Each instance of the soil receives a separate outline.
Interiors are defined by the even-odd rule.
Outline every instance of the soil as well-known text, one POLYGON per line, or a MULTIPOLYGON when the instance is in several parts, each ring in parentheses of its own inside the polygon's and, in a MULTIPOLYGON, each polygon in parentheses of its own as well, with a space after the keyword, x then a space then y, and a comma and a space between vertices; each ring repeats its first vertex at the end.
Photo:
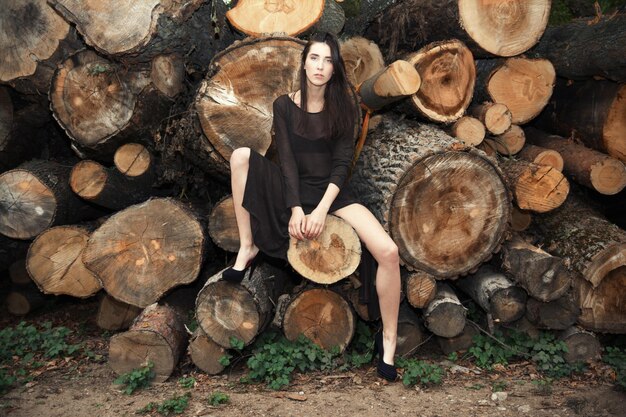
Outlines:
MULTIPOLYGON (((285 391, 273 391, 260 384, 245 384, 238 381, 245 373, 245 367, 237 366, 216 377, 203 374, 185 357, 168 381, 137 391, 132 395, 123 394, 119 385, 113 383, 116 376, 106 363, 109 333, 98 329, 92 321, 98 306, 96 301, 61 303, 43 313, 25 318, 30 324, 51 320, 55 326, 62 325, 73 329, 73 342, 83 341, 90 350, 102 358, 98 362, 85 357, 57 359, 44 364, 33 381, 14 389, 0 398, 0 417, 44 416, 49 417, 100 416, 133 416, 150 402, 159 402, 188 392, 192 395, 183 416, 345 416, 378 417, 382 416, 509 416, 594 416, 626 416, 623 406, 626 394, 615 389, 611 369, 600 363, 592 364, 584 374, 556 381, 543 387, 534 382, 538 377, 532 364, 527 362, 517 363, 488 372, 482 371, 470 363, 461 361, 456 367, 444 360, 442 354, 434 355, 428 359, 448 368, 443 385, 430 387, 406 387, 400 382, 388 383, 378 378, 373 365, 342 373, 318 373, 295 374, 291 385, 285 391), (228 404, 214 407, 209 405, 207 398, 216 391, 226 393, 230 400, 228 404), (194 377, 197 385, 188 389, 178 386, 179 377, 194 377), (506 394, 494 394, 496 389, 506 394)), ((17 324, 21 319, 2 316, 0 328, 17 324)))

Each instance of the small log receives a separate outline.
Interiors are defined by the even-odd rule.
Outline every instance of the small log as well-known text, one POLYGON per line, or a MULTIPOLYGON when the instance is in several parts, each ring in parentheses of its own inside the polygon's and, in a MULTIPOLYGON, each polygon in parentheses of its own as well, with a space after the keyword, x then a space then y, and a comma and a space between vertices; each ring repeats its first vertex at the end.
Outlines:
POLYGON ((50 161, 43 161, 36 160, 27 162, 12 170, 0 174, 0 233, 12 238, 25 240, 34 238, 49 227, 101 216, 102 212, 94 209, 83 202, 70 190, 69 183, 70 166, 50 161))
POLYGON ((12 263, 9 268, 8 272, 12 283, 16 285, 21 286, 32 284, 33 282, 30 276, 26 267, 26 259, 22 258, 12 263))
POLYGON ((114 335, 110 341, 108 362, 113 371, 120 375, 146 365, 150 362, 154 365, 152 369, 155 374, 154 382, 164 382, 169 378, 176 366, 187 342, 187 335, 182 320, 173 309, 166 306, 161 306, 155 303, 145 308, 133 323, 128 331, 114 335))
POLYGON ((225 348, 231 348, 231 338, 235 338, 241 341, 246 345, 250 344, 256 337, 271 321, 274 315, 274 307, 286 284, 287 277, 284 272, 268 264, 262 264, 255 267, 251 274, 249 269, 243 281, 236 285, 222 280, 222 270, 211 276, 196 297, 196 315, 199 325, 207 336, 216 343, 225 348))
POLYGON ((519 209, 515 204, 512 208, 511 223, 511 227, 512 231, 519 232, 526 230, 530 226, 532 222, 532 216, 529 211, 519 209))
POLYGON ((92 296, 101 289, 102 285, 93 273, 85 267, 82 258, 83 253, 95 225, 73 225, 71 226, 61 226, 50 228, 41 233, 32 243, 27 254, 26 266, 32 279, 43 293, 58 295, 65 294, 81 298, 86 298, 92 296))
POLYGON ((312 240, 308 239, 301 240, 291 237, 287 254, 288 261, 295 271, 307 279, 320 284, 332 284, 352 274, 359 265, 361 258, 361 245, 358 236, 352 227, 342 219, 332 215, 327 215, 324 229, 318 238, 312 240))
POLYGON ((526 140, 525 138, 525 134, 522 128, 517 125, 511 125, 507 131, 500 135, 494 136, 487 140, 488 145, 494 147, 497 153, 508 156, 515 155, 523 149, 526 140))
POLYGON ((473 57, 468 48, 461 42, 457 40, 452 40, 441 42, 436 42, 425 46, 418 51, 406 55, 403 59, 413 65, 419 74, 421 79, 420 89, 408 101, 410 108, 421 116, 436 122, 449 123, 459 119, 465 112, 471 101, 474 91, 476 75, 473 57))
POLYGON ((405 291, 408 302, 415 308, 425 308, 435 297, 437 288, 436 277, 424 271, 415 271, 408 274, 405 280, 405 291))
MULTIPOLYGON (((137 143, 128 143, 119 147, 115 152, 113 160, 116 168, 121 173, 126 176, 135 178, 148 177, 152 178, 154 175, 155 162, 154 158, 144 145, 137 143)), ((146 181, 151 183, 153 181, 146 181)))
POLYGON ((505 59, 489 60, 476 60, 476 95, 475 100, 479 102, 488 101, 505 104, 510 111, 513 124, 524 124, 536 117, 548 103, 551 96, 556 79, 554 68, 548 59, 532 59, 519 57, 505 59))
POLYGON ((208 229, 210 237, 217 246, 224 250, 231 252, 238 252, 240 245, 239 236, 232 197, 233 196, 229 195, 224 197, 214 205, 209 218, 209 225, 208 229))
POLYGON ((398 321, 398 333, 396 350, 395 354, 404 357, 415 354, 418 347, 425 341, 427 337, 418 316, 414 310, 404 302, 400 306, 398 321))
POLYGON ((507 106, 501 103, 485 102, 481 104, 471 106, 468 110, 469 114, 480 120, 491 134, 495 135, 499 135, 507 131, 511 127, 512 119, 511 113, 507 106))
POLYGON ((336 292, 329 289, 317 288, 310 288, 284 298, 280 308, 277 307, 275 323, 280 323, 285 336, 289 340, 294 341, 302 334, 323 349, 329 350, 336 347, 341 353, 345 350, 354 335, 356 323, 353 311, 347 301, 336 292))
POLYGON ((437 286, 437 293, 434 299, 428 305, 424 311, 424 316, 425 326, 433 333, 438 336, 445 337, 456 337, 462 332, 466 324, 466 318, 467 310, 460 302, 453 289, 449 285, 439 282, 437 286))
POLYGON ((156 88, 168 97, 173 98, 183 91, 184 87, 185 69, 184 62, 180 55, 176 54, 167 54, 157 56, 152 60, 150 77, 156 88))
POLYGON ((189 342, 188 351, 190 357, 193 363, 201 370, 210 375, 216 375, 222 372, 226 368, 220 363, 220 359, 227 354, 227 350, 223 347, 214 342, 203 332, 201 328, 198 328, 193 334, 189 342))
POLYGON ((147 200, 156 192, 146 180, 151 180, 147 177, 130 177, 122 174, 115 168, 108 168, 95 161, 89 160, 82 160, 73 167, 69 180, 72 191, 85 200, 108 209, 119 210, 147 200))
POLYGON ((467 322, 462 332, 458 336, 449 338, 437 336, 437 341, 439 346, 444 354, 448 355, 454 352, 465 351, 474 345, 473 338, 479 334, 480 334, 475 325, 467 322))
POLYGON ((517 205, 520 209, 533 211, 539 213, 544 213, 555 209, 563 204, 569 193, 569 183, 562 173, 548 166, 543 166, 530 163, 526 161, 519 160, 501 159, 501 166, 508 177, 508 182, 517 205))
POLYGON ((361 303, 360 296, 361 283, 360 279, 356 274, 352 274, 349 278, 342 283, 344 284, 336 289, 341 295, 349 301, 355 312, 360 319, 366 321, 371 321, 378 320, 381 316, 371 317, 367 303, 361 303))
POLYGON ((605 153, 626 163, 626 143, 623 139, 623 133, 626 128, 626 85, 605 81, 592 80, 576 82, 568 82, 564 80, 560 80, 556 83, 554 92, 547 107, 538 118, 535 125, 545 131, 555 133, 567 138, 571 137, 579 141, 588 147, 605 153))
POLYGON ((604 195, 613 195, 618 193, 626 187, 626 168, 620 160, 558 136, 548 134, 530 127, 526 129, 527 138, 534 144, 556 151, 563 157, 564 165, 564 172, 575 181, 604 195))
POLYGON ((341 54, 345 64, 347 77, 353 86, 358 86, 385 68, 384 60, 377 43, 359 36, 355 36, 340 42, 341 54))
POLYGON ((276 1, 270 2, 262 0, 239 0, 234 8, 230 9, 226 14, 229 21, 236 29, 250 36, 259 37, 274 33, 285 33, 290 36, 295 36, 305 31, 316 23, 323 15, 325 0, 301 1, 276 1))
POLYGON ((96 318, 96 324, 102 329, 110 331, 124 330, 129 328, 132 323, 141 313, 142 309, 116 300, 107 294, 106 294, 101 298, 96 318))
POLYGON ((572 282, 571 274, 567 269, 562 259, 553 256, 541 249, 526 242, 519 235, 515 236, 504 244, 501 252, 502 260, 502 268, 514 276, 518 284, 526 290, 530 296, 544 302, 552 301, 561 297, 570 289, 572 282))
POLYGON ((9 292, 5 300, 8 312, 17 316, 23 316, 43 306, 46 300, 45 296, 34 286, 24 286, 26 287, 16 288, 9 292))
POLYGON ((597 337, 596 337, 594 333, 587 331, 577 326, 574 326, 562 331, 558 338, 564 342, 565 342, 568 351, 564 354, 564 358, 567 362, 572 364, 581 362, 588 363, 600 358, 602 349, 597 337))
POLYGON ((421 77, 412 64, 402 60, 397 60, 361 84, 359 90, 362 102, 371 111, 378 110, 387 105, 417 92, 421 84, 421 77))
MULTIPOLYGON (((559 171, 563 172, 564 163, 563 158, 560 153, 555 150, 527 143, 517 155, 520 158, 539 165, 547 165, 559 171)), ((526 130, 526 137, 528 137, 528 133, 526 130)))
POLYGON ((207 248, 204 228, 197 213, 175 200, 159 198, 132 206, 111 216, 91 236, 83 254, 83 262, 98 278, 107 292, 118 300, 139 307, 144 307, 160 299, 162 295, 175 286, 192 282, 197 278, 207 248))
POLYGON ((482 142, 485 136, 485 127, 481 121, 471 116, 463 116, 454 123, 450 129, 452 136, 462 141, 465 145, 476 146, 482 142))
POLYGON ((339 34, 344 26, 346 20, 345 17, 345 13, 342 7, 334 0, 325 0, 324 5, 324 9, 321 17, 318 21, 312 28, 311 32, 328 32, 337 35, 339 34))
POLYGON ((539 329, 565 330, 574 324, 579 318, 581 311, 579 307, 579 303, 576 299, 576 295, 572 292, 569 292, 560 298, 549 302, 542 302, 533 298, 529 298, 526 307, 526 318, 539 329))
POLYGON ((527 295, 522 289, 509 280, 506 276, 489 265, 482 265, 475 274, 469 275, 460 280, 456 281, 456 285, 467 294, 485 311, 491 314, 495 322, 511 322, 516 320, 523 316, 525 311, 527 295))

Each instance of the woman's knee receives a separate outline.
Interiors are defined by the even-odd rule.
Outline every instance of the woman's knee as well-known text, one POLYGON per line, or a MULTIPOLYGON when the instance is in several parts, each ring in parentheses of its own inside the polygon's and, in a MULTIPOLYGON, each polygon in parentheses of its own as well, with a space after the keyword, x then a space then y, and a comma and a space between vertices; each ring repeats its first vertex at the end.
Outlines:
POLYGON ((230 164, 231 168, 241 167, 242 166, 246 166, 249 162, 250 157, 251 149, 247 147, 242 147, 235 149, 231 155, 230 164))
POLYGON ((380 248, 376 257, 379 264, 388 264, 390 265, 399 264, 399 251, 397 246, 394 242, 390 240, 391 241, 387 243, 382 247, 380 248))

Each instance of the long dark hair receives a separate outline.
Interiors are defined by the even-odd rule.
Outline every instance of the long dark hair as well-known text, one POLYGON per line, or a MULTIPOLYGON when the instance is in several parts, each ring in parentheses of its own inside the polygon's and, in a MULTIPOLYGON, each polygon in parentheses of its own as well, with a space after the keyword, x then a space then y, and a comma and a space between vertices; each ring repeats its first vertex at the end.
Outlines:
POLYGON ((344 61, 340 53, 339 43, 335 35, 325 32, 312 34, 302 53, 300 72, 300 108, 307 112, 307 79, 304 67, 307 56, 311 47, 315 43, 326 43, 330 48, 333 67, 333 74, 327 84, 325 90, 324 97, 325 115, 326 121, 330 127, 333 136, 349 131, 352 134, 354 130, 358 109, 356 107, 355 93, 347 78, 344 61))

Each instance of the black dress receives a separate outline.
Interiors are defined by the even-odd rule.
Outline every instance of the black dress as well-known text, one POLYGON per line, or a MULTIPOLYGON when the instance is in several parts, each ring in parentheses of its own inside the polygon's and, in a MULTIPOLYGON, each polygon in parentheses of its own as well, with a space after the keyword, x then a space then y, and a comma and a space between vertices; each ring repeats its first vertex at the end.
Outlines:
POLYGON ((301 206, 306 214, 310 213, 321 200, 330 182, 337 185, 341 190, 329 209, 329 213, 357 202, 350 188, 346 182, 354 150, 354 138, 351 130, 332 134, 328 126, 324 122, 325 110, 318 113, 310 113, 303 110, 294 103, 287 94, 277 98, 273 104, 273 115, 274 145, 277 150, 280 166, 254 151, 251 152, 248 175, 243 200, 243 207, 250 212, 251 226, 254 242, 265 254, 279 258, 287 259, 287 251, 289 244, 288 226, 291 215, 291 207, 301 206))

